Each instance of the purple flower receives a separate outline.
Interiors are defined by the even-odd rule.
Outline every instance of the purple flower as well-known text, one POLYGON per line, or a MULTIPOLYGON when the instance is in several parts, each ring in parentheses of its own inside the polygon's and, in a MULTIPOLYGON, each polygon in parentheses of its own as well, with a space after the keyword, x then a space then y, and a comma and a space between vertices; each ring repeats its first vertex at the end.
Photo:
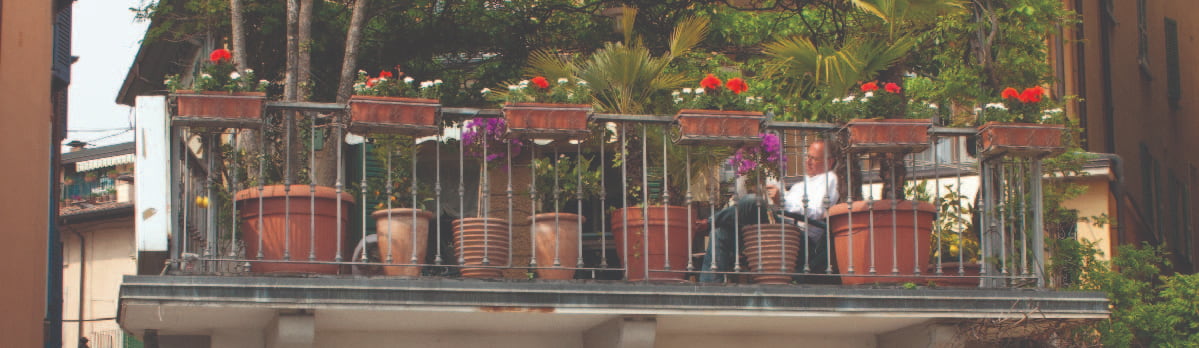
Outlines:
POLYGON ((508 148, 507 144, 511 144, 511 155, 515 157, 520 154, 524 144, 518 139, 507 139, 506 121, 502 118, 475 118, 465 122, 462 137, 463 144, 467 148, 466 153, 476 157, 483 157, 488 162, 505 159, 508 154, 508 148))
POLYGON ((736 168, 737 174, 742 176, 748 174, 757 169, 760 165, 765 166, 764 170, 768 172, 773 171, 780 162, 785 163, 786 159, 782 152, 782 148, 781 143, 777 135, 768 133, 763 133, 759 135, 763 140, 758 146, 750 146, 739 148, 730 159, 728 163, 736 168))

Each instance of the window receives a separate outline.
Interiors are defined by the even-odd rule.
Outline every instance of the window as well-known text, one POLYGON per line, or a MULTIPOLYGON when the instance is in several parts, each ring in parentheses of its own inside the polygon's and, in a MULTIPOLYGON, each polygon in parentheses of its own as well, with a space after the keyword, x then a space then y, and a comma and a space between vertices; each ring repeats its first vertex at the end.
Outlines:
MULTIPOLYGON (((1180 180, 1171 172, 1169 181, 1170 189, 1170 233, 1168 241, 1179 255, 1180 259, 1191 263, 1191 248, 1192 240, 1190 224, 1190 189, 1186 183, 1180 180)), ((1184 268, 1189 265, 1183 265, 1184 268)))
POLYGON ((1159 241, 1164 238, 1161 234, 1162 228, 1162 223, 1158 200, 1159 184, 1157 179, 1159 172, 1159 164, 1153 157, 1149 150, 1148 146, 1142 143, 1140 148, 1142 183, 1142 198, 1141 203, 1143 216, 1150 224, 1149 228, 1159 241))
POLYGON ((1179 48, 1177 22, 1170 18, 1165 18, 1164 22, 1165 40, 1165 49, 1167 88, 1167 95, 1170 107, 1177 110, 1181 94, 1181 88, 1179 58, 1179 48))

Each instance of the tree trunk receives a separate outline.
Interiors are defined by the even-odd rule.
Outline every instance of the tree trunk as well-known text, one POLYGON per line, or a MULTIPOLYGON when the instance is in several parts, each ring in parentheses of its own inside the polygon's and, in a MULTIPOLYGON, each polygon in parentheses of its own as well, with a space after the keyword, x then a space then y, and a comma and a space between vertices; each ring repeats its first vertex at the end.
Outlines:
POLYGON ((352 92, 352 87, 355 77, 357 54, 358 56, 358 45, 361 38, 361 32, 366 22, 365 11, 368 4, 368 0, 356 0, 347 34, 346 45, 336 98, 337 103, 343 103, 348 102, 352 92))
POLYGON ((904 195, 903 188, 906 181, 907 167, 904 159, 907 153, 886 153, 882 154, 879 166, 879 175, 882 182, 882 198, 902 200, 907 199, 904 195))
POLYGON ((297 90, 299 100, 306 101, 311 98, 312 83, 311 80, 311 53, 312 43, 311 32, 313 12, 313 0, 299 0, 298 39, 298 53, 299 53, 296 72, 297 74, 298 92, 297 90))
MULTIPOLYGON (((299 52, 297 35, 298 17, 298 0, 287 0, 286 14, 287 12, 286 47, 287 56, 285 72, 284 101, 297 101, 298 91, 298 78, 297 73, 299 52)), ((286 138, 292 147, 291 151, 286 151, 288 170, 284 174, 285 183, 295 183, 295 167, 298 163, 298 153, 296 147, 300 143, 297 138, 295 126, 295 112, 284 112, 284 121, 287 134, 286 138)))
MULTIPOLYGON (((242 0, 230 0, 232 31, 233 59, 237 69, 240 71, 244 71, 249 68, 245 45, 245 33, 242 0)), ((257 135, 258 131, 246 129, 238 131, 238 137, 237 148, 250 154, 256 153, 260 150, 257 135)), ((257 171, 247 171, 247 182, 252 182, 257 180, 257 171)), ((249 83, 256 83, 252 81, 249 83)))

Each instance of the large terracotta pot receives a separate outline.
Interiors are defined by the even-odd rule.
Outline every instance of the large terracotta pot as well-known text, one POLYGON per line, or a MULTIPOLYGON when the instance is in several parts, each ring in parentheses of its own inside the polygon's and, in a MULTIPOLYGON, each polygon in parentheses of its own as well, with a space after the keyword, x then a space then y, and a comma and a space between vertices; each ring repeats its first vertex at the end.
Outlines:
POLYGON ((984 156, 995 156, 1003 154, 1032 157, 1039 157, 1061 152, 1065 149, 1061 142, 1065 127, 1061 125, 1051 125, 1024 123, 1012 123, 988 122, 979 127, 979 137, 981 148, 980 153, 984 156))
POLYGON ((176 124, 206 126, 226 126, 246 128, 256 128, 261 126, 261 117, 265 100, 265 93, 259 92, 241 92, 199 91, 182 90, 176 92, 174 96, 177 108, 174 118, 176 124))
POLYGON ((507 266, 509 261, 510 241, 509 229, 507 220, 496 218, 465 218, 452 221, 453 226, 455 253, 463 266, 491 266, 489 267, 464 267, 460 269, 462 277, 471 278, 499 279, 503 277, 501 268, 493 268, 507 266))
POLYGON ((692 109, 682 109, 673 117, 678 125, 679 135, 676 139, 676 143, 684 145, 692 144, 715 145, 742 145, 760 142, 760 126, 764 118, 763 113, 748 111, 731 111, 692 109))
POLYGON ((846 130, 849 136, 848 142, 851 149, 857 151, 890 152, 913 152, 922 151, 930 146, 928 132, 932 125, 929 119, 856 119, 846 123, 846 130))
POLYGON ((690 247, 688 243, 688 226, 695 218, 688 216, 688 208, 680 206, 649 206, 647 218, 641 207, 624 208, 615 210, 611 215, 616 251, 626 270, 626 279, 630 281, 646 280, 645 262, 648 253, 649 281, 680 282, 684 280, 686 267, 689 256, 690 247), (672 272, 659 272, 664 270, 668 259, 672 272), (628 254, 624 253, 627 241, 628 254), (626 215, 628 225, 626 229, 625 222, 626 215))
MULTIPOLYGON (((796 272, 797 261, 801 253, 803 233, 797 226, 789 224, 756 224, 742 227, 742 242, 747 263, 751 272, 772 272, 781 273, 796 272)), ((757 284, 790 284, 792 276, 784 275, 752 275, 752 281, 757 284)))
POLYGON ((538 278, 563 280, 574 279, 575 269, 545 269, 545 267, 566 268, 574 268, 577 264, 579 256, 579 242, 580 224, 586 219, 576 214, 566 213, 545 213, 535 215, 529 219, 537 221, 533 226, 535 233, 537 264, 540 268, 535 270, 538 278), (555 265, 556 258, 559 264, 555 265))
MULTIPOLYGON (((282 184, 263 187, 260 210, 258 187, 238 191, 235 196, 241 221, 241 237, 246 249, 246 258, 254 260, 259 253, 259 236, 262 241, 262 260, 271 261, 289 260, 294 261, 307 261, 313 252, 315 261, 334 262, 340 244, 345 258, 348 246, 344 243, 345 229, 349 222, 349 211, 354 202, 353 197, 346 193, 341 193, 341 225, 339 230, 337 210, 338 195, 333 187, 317 186, 315 192, 311 194, 309 185, 291 185, 289 193, 282 184), (311 233, 313 223, 315 227, 315 234, 311 233)), ((251 271, 257 273, 303 273, 336 274, 341 266, 333 264, 281 263, 262 262, 251 265, 251 271)))
POLYGON ((893 211, 891 200, 879 200, 870 204, 863 201, 853 202, 853 210, 845 203, 835 205, 829 209, 829 225, 834 241, 837 261, 843 284, 889 283, 922 282, 924 278, 916 277, 915 273, 926 269, 929 262, 929 244, 936 212, 935 206, 929 202, 899 201, 893 211), (873 259, 875 274, 889 277, 856 277, 849 275, 852 269, 853 275, 869 275, 873 259), (897 268, 899 276, 893 276, 893 265, 897 268), (852 212, 852 232, 850 222, 852 212))
MULTIPOLYGON (((429 233, 429 222, 434 217, 432 213, 424 210, 405 208, 390 209, 375 211, 371 216, 376 219, 376 233, 378 237, 379 254, 385 264, 414 264, 418 265, 424 263, 429 233)), ((420 276, 422 266, 403 266, 401 267, 383 267, 383 274, 391 276, 420 276)))
POLYGON ((372 133, 389 133, 419 135, 426 135, 435 134, 440 131, 440 105, 437 99, 428 99, 392 97, 370 96, 356 96, 351 97, 349 103, 352 122, 349 129, 353 131, 372 133))
POLYGON ((517 103, 512 103, 502 106, 508 133, 517 136, 573 137, 585 136, 588 132, 588 119, 592 111, 591 106, 586 104, 517 103))

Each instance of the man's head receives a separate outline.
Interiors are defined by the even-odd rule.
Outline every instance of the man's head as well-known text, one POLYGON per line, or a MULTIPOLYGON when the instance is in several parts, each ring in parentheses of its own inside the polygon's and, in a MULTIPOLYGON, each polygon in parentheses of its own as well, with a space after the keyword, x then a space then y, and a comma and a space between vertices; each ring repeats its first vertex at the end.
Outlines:
POLYGON ((808 147, 805 160, 805 169, 807 175, 814 175, 823 173, 831 170, 834 163, 833 161, 828 160, 829 153, 826 152, 825 143, 823 140, 818 140, 811 143, 808 147))

